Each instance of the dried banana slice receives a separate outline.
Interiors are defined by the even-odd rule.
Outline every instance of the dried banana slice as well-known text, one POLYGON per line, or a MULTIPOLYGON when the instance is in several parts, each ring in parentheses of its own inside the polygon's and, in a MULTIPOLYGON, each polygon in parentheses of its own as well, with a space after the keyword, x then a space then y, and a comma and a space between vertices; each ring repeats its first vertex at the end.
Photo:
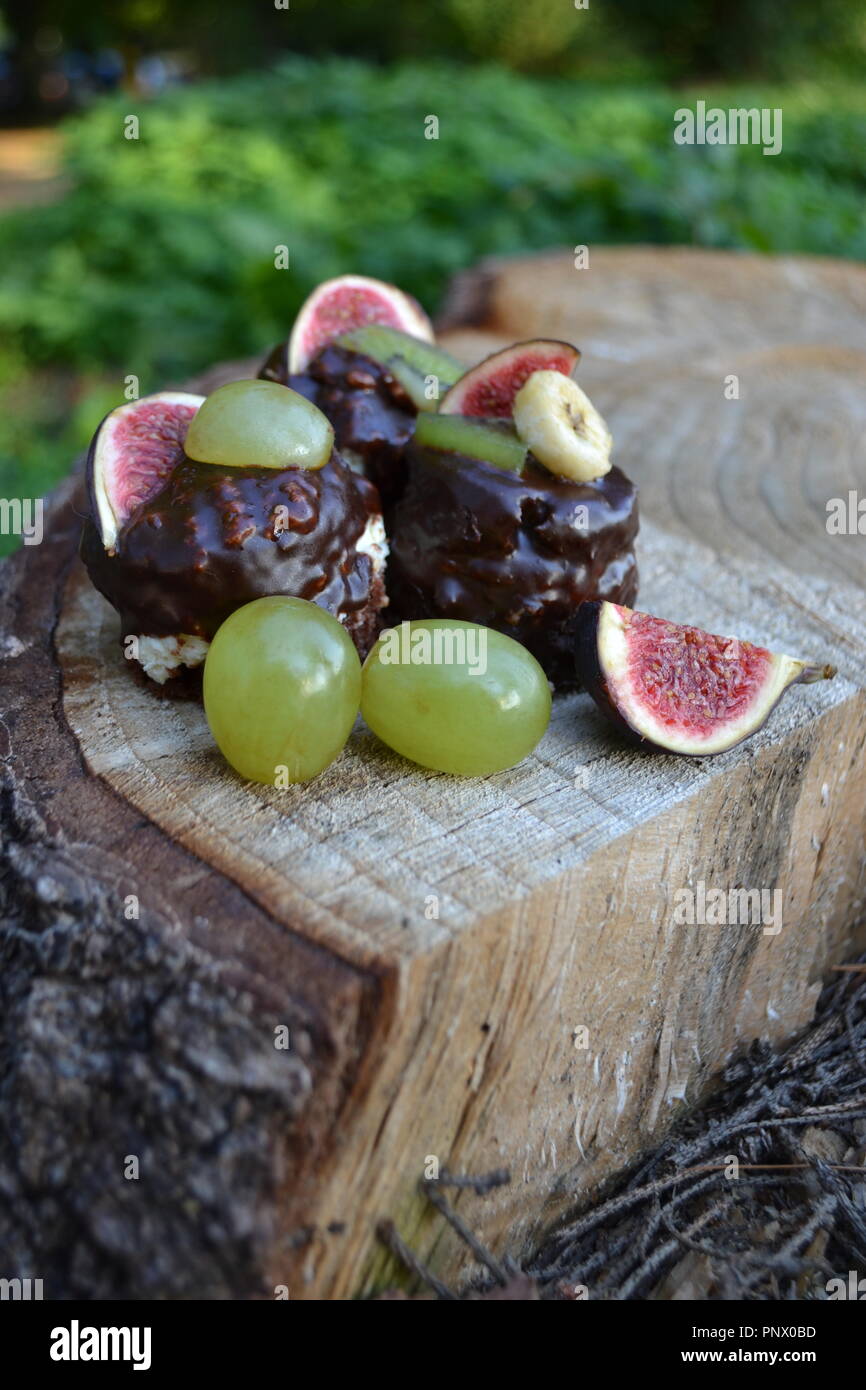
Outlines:
POLYGON ((518 435, 540 462, 553 473, 579 481, 589 481, 605 475, 611 467, 612 438, 606 423, 581 388, 570 378, 555 370, 540 370, 531 374, 514 398, 513 419, 518 435))

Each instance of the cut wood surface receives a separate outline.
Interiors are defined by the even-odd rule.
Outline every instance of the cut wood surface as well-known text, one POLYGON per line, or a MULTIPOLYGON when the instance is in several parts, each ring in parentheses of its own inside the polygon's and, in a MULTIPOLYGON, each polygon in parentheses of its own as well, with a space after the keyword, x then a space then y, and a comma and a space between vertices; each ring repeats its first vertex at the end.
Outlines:
MULTIPOLYGON (((346 1296, 383 1287, 395 1274, 374 1233, 386 1217, 443 1278, 458 1279, 475 1269, 456 1237, 418 1196, 417 1183, 432 1159, 457 1172, 510 1168, 513 1182, 484 1197, 462 1194, 457 1207, 495 1251, 520 1257, 560 1213, 634 1158, 704 1091, 732 1053, 760 1036, 778 1042, 807 1025, 825 972, 864 944, 864 537, 827 534, 826 502, 865 485, 866 272, 851 264, 642 249, 594 251, 587 271, 565 254, 492 262, 458 280, 447 303, 445 344, 468 362, 514 338, 564 336, 583 348, 580 378, 613 427, 617 460, 641 487, 640 607, 839 666, 835 682, 794 690, 753 741, 707 763, 647 755, 618 743, 583 694, 555 700, 552 726, 533 756, 511 771, 473 782, 425 773, 387 752, 359 722, 344 756, 311 786, 283 791, 240 784, 213 750, 199 705, 156 700, 131 680, 119 650, 117 621, 75 560, 75 486, 60 491, 47 541, 4 566, 4 666, 10 681, 3 854, 11 922, 6 1017, 10 1099, 38 1135, 19 1200, 30 1211, 52 1196, 49 1130, 36 1102, 60 1059, 44 1041, 44 1007, 74 1053, 73 1084, 59 1083, 50 1130, 66 1134, 64 1181, 82 1184, 64 1227, 78 1264, 22 1216, 12 1228, 17 1248, 64 1293, 117 1284, 127 1297, 192 1292, 210 1277, 202 1296, 346 1296), (698 887, 780 890, 782 927, 677 925, 677 892, 698 887), (123 1181, 122 1159, 147 1147, 142 1183, 123 1181), (274 1026, 289 1024, 294 1047, 275 1052, 274 1026), (134 1096, 146 1077, 147 1146, 134 1096), (114 1059, 107 1071, 89 1063, 88 1047, 114 1059), (125 919, 128 894, 140 900, 140 921, 125 919), (45 944, 68 940, 56 962, 45 944)), ((21 1141, 7 1130, 2 1157, 20 1172, 21 1141)), ((211 374, 205 386, 245 371, 243 364, 211 374)))

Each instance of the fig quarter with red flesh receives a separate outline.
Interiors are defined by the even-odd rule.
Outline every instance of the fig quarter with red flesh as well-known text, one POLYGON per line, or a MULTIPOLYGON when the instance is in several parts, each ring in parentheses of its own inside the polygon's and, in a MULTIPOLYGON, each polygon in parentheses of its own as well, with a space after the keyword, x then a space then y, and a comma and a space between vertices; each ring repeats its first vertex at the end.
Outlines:
POLYGON ((183 444, 190 423, 205 397, 182 392, 161 392, 118 408, 108 414, 95 433, 88 456, 86 473, 91 510, 106 551, 113 554, 119 530, 130 514, 157 491, 183 455, 183 444))
POLYGON ((389 326, 420 339, 433 340, 432 324, 420 304, 395 286, 372 278, 358 275, 344 275, 322 283, 312 292, 299 311, 287 347, 288 369, 290 373, 301 373, 318 351, 341 335, 368 324, 389 326))
POLYGON ((814 665, 738 639, 713 635, 695 627, 681 625, 607 601, 587 601, 579 607, 576 629, 576 666, 578 679, 607 718, 632 740, 650 749, 691 756, 707 756, 729 750, 760 729, 781 697, 792 685, 831 678, 836 670, 830 665, 814 665))
POLYGON ((580 351, 571 344, 559 340, 537 339, 517 343, 490 355, 463 375, 447 392, 440 403, 440 413, 470 416, 505 418, 510 417, 515 396, 533 373, 542 370, 553 370, 568 376, 573 375, 581 356, 580 351))

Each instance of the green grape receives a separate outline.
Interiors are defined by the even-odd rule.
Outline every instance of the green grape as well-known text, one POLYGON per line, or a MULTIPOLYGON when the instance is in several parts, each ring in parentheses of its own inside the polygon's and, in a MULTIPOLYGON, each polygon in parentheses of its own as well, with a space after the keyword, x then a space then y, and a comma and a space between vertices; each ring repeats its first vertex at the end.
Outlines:
POLYGON ((211 732, 224 757, 242 777, 273 785, 311 780, 336 758, 348 738, 360 705, 361 671, 358 655, 350 637, 337 619, 314 603, 287 595, 260 598, 236 610, 220 627, 207 653, 204 674, 204 706, 211 732))
POLYGON ((234 467, 259 467, 281 469, 293 466, 316 470, 328 462, 333 447, 334 431, 324 414, 302 395, 277 383, 261 380, 232 382, 220 387, 207 397, 190 423, 184 446, 187 456, 197 461, 234 467))
POLYGON ((550 718, 551 697, 547 679, 535 658, 517 642, 491 629, 456 620, 427 619, 403 624, 382 634, 363 666, 361 713, 369 726, 392 749, 422 766, 458 775, 485 775, 513 766, 530 753, 545 732, 550 718))

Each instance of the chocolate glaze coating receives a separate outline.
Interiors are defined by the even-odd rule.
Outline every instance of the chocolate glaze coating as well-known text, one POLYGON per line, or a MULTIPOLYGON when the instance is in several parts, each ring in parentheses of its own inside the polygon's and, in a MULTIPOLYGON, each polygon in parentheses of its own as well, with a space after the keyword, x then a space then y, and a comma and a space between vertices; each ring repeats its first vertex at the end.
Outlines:
POLYGON ((132 513, 119 530, 115 555, 107 554, 93 518, 85 522, 80 553, 94 584, 120 613, 122 634, 164 636, 185 633, 211 639, 225 618, 244 603, 265 595, 288 594, 314 601, 344 621, 363 656, 376 635, 378 612, 385 600, 383 581, 374 573, 371 558, 355 549, 371 515, 380 511, 376 490, 334 455, 321 470, 238 469, 195 462, 184 455, 157 493, 132 513))
POLYGON ((331 344, 320 351, 301 374, 289 374, 287 364, 287 344, 281 344, 272 352, 259 372, 259 377, 289 386, 317 405, 334 426, 337 448, 357 457, 365 475, 378 487, 384 508, 389 509, 403 488, 403 451, 413 432, 417 411, 402 386, 382 365, 360 354, 331 344))
POLYGON ((408 484, 395 512, 388 571, 389 621, 438 616, 486 624, 520 641, 533 653, 558 688, 575 687, 574 638, 578 605, 585 599, 605 598, 631 606, 637 592, 637 571, 633 546, 638 527, 637 489, 618 468, 587 484, 552 475, 531 459, 521 475, 458 454, 421 447, 413 442, 406 450, 408 484))

